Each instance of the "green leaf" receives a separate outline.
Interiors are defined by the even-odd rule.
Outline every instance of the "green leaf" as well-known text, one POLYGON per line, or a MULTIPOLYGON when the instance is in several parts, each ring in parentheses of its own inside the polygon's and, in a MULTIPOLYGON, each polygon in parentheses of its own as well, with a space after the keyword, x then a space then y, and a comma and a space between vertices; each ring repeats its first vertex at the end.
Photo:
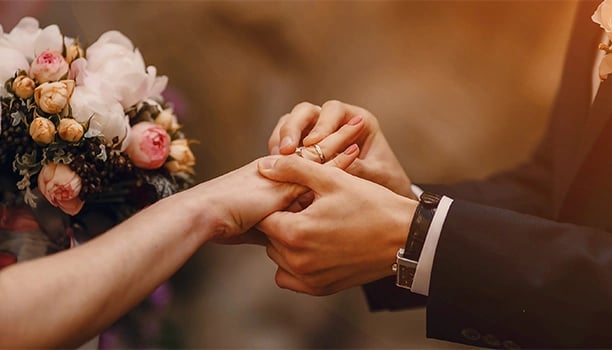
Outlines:
POLYGON ((161 174, 157 173, 146 173, 144 177, 145 182, 149 185, 155 190, 156 194, 159 199, 167 197, 179 191, 176 184, 166 177, 161 174))
POLYGON ((96 154, 96 158, 101 160, 105 162, 107 161, 107 156, 106 149, 104 144, 99 144, 100 152, 97 156, 96 154))
POLYGON ((25 190, 24 198, 24 202, 33 208, 36 208, 37 206, 36 202, 38 198, 37 197, 32 191, 29 186, 25 190))
POLYGON ((12 121, 11 125, 14 127, 18 125, 23 121, 25 125, 26 119, 26 118, 24 114, 19 110, 12 113, 11 112, 12 121))

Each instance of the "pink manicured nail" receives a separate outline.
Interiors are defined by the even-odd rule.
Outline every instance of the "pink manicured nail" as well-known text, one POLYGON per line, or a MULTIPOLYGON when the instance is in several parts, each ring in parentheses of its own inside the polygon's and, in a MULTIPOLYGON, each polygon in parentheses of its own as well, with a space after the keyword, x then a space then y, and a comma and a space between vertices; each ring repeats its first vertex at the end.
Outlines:
POLYGON ((354 117, 350 119, 347 123, 347 125, 355 125, 361 122, 364 119, 360 116, 354 116, 354 117))
POLYGON ((357 145, 358 144, 353 144, 347 148, 344 152, 345 155, 350 155, 354 153, 359 149, 357 145))

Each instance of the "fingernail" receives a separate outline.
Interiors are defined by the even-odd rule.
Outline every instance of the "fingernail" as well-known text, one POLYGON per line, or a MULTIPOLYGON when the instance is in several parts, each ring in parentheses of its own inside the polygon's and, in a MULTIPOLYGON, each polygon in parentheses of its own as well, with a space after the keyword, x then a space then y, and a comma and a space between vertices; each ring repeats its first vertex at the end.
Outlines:
POLYGON ((293 142, 291 137, 289 136, 287 136, 283 138, 280 145, 280 148, 284 148, 288 146, 291 146, 293 142))
POLYGON ((276 155, 280 154, 279 148, 278 146, 274 146, 274 148, 273 146, 270 152, 271 155, 276 155))
POLYGON ((273 168, 274 165, 278 158, 279 157, 272 156, 268 156, 270 157, 265 157, 261 159, 260 160, 258 164, 261 170, 262 169, 269 169, 273 168))
POLYGON ((347 123, 349 125, 355 125, 360 123, 363 119, 361 116, 354 116, 354 117, 350 119, 347 123))
POLYGON ((358 148, 357 144, 353 144, 347 148, 344 152, 345 155, 351 155, 357 151, 358 149, 358 148))

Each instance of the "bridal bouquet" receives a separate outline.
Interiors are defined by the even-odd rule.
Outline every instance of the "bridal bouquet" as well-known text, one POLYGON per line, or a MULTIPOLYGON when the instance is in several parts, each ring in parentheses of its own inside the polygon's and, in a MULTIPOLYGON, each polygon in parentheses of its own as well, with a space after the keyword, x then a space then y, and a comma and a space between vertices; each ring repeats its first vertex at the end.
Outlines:
MULTIPOLYGON (((78 40, 63 35, 55 24, 41 29, 37 20, 24 17, 9 33, 0 29, 0 204, 5 206, 27 204, 35 211, 41 207, 57 207, 70 220, 93 208, 111 211, 115 220, 122 220, 153 202, 189 186, 193 181, 195 159, 173 111, 161 96, 167 84, 167 76, 158 76, 155 66, 145 66, 143 57, 128 38, 118 31, 108 31, 87 47, 82 47, 78 40)), ((67 245, 63 239, 59 244, 67 245)))

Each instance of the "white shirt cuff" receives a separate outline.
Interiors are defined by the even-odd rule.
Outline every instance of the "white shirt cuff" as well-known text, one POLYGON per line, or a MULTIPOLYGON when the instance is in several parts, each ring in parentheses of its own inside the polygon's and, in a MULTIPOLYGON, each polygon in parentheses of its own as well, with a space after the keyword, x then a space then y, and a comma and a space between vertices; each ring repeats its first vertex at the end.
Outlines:
MULTIPOLYGON (((436 248, 445 220, 453 200, 449 197, 443 196, 439 203, 433 218, 425 240, 423 248, 417 265, 415 274, 411 288, 411 291, 415 293, 427 296, 429 292, 430 279, 436 248)), ((413 191, 416 195, 415 187, 422 192, 420 188, 413 186, 413 191)))
POLYGON ((424 190, 419 187, 419 186, 412 184, 411 187, 412 192, 414 193, 417 198, 419 198, 424 191, 424 190))

